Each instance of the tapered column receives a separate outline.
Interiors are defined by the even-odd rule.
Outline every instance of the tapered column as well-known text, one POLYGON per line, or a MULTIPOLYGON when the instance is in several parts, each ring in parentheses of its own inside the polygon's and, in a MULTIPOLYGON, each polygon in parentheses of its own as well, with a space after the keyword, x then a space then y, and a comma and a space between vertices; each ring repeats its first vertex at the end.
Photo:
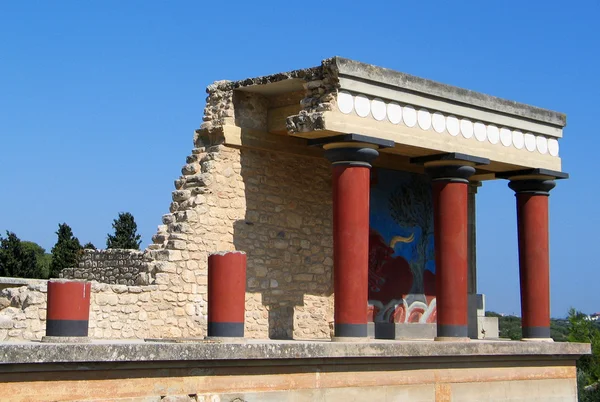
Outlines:
POLYGON ((555 187, 555 180, 545 179, 512 180, 508 186, 516 192, 518 232, 522 329, 522 336, 524 340, 551 340, 550 331, 550 287, 549 254, 548 201, 549 191, 555 187))
POLYGON ((490 164, 488 159, 457 153, 450 153, 416 158, 410 160, 414 163, 424 164, 426 173, 431 176, 434 220, 434 241, 436 272, 437 341, 468 341, 468 294, 469 240, 468 195, 469 179, 476 171, 475 166, 490 164))
POLYGON ((378 148, 393 146, 393 142, 354 134, 350 134, 312 141, 312 145, 322 145, 325 150, 324 156, 332 163, 333 229, 334 289, 334 340, 366 340, 368 335, 367 325, 368 288, 369 204, 370 192, 370 176, 371 162, 378 157, 378 148))
POLYGON ((468 308, 467 285, 469 255, 468 250, 468 213, 467 209, 468 189, 468 178, 475 173, 475 167, 465 165, 433 166, 426 169, 432 180, 432 189, 434 213, 434 236, 436 271, 437 331, 438 340, 444 340, 448 338, 468 338, 468 308))
POLYGON ((324 154, 332 163, 333 224, 334 266, 334 308, 335 338, 358 337, 367 338, 368 276, 369 211, 370 173, 370 162, 378 156, 377 149, 366 147, 336 147, 332 143, 324 154))

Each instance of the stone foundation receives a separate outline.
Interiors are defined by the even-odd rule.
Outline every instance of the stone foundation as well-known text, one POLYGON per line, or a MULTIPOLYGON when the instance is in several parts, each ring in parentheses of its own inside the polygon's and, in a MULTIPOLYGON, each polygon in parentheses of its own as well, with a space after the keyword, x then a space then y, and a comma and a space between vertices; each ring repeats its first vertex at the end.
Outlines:
POLYGON ((577 398, 575 361, 582 354, 590 352, 588 344, 504 342, 475 342, 454 344, 435 342, 378 342, 362 344, 327 342, 251 342, 246 344, 192 343, 142 343, 138 342, 71 344, 43 344, 29 343, 0 346, 0 393, 11 396, 11 401, 156 401, 248 402, 263 401, 407 401, 416 402, 479 401, 575 402, 577 398))

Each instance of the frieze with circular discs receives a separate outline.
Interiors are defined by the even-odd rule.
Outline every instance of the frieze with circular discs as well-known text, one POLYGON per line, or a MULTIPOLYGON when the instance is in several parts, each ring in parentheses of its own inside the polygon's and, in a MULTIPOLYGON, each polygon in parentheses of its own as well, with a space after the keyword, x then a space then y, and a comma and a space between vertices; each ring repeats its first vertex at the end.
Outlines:
POLYGON ((559 144, 556 138, 538 135, 528 132, 524 134, 522 131, 494 125, 479 121, 474 122, 469 118, 445 114, 439 111, 433 111, 423 108, 418 108, 412 105, 399 103, 394 101, 386 101, 380 98, 370 98, 363 94, 355 94, 342 90, 337 94, 337 103, 339 111, 344 114, 356 113, 359 117, 366 118, 370 117, 378 121, 386 120, 395 125, 403 124, 408 127, 420 129, 424 131, 432 130, 440 134, 446 133, 455 137, 460 135, 464 138, 506 147, 513 147, 520 150, 525 149, 530 152, 538 152, 543 155, 548 154, 554 157, 559 156, 559 144))

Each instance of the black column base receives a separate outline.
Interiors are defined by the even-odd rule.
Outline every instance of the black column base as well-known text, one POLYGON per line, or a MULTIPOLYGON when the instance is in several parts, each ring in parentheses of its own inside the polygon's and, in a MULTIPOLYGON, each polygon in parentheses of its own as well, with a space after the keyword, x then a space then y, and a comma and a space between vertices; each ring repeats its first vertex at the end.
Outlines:
POLYGON ((209 337, 244 337, 244 322, 237 323, 229 322, 209 322, 208 325, 207 332, 209 337))
POLYGON ((367 323, 363 324, 346 324, 336 323, 334 326, 334 331, 335 337, 349 337, 366 338, 368 335, 368 328, 367 323))
POLYGON ((437 324, 437 338, 446 338, 450 337, 461 338, 468 338, 468 325, 445 325, 437 324))
POLYGON ((89 320, 47 320, 46 325, 46 336, 63 337, 88 337, 89 320))
POLYGON ((523 327, 522 330, 522 337, 525 338, 531 339, 536 338, 541 338, 546 339, 551 338, 551 332, 549 327, 523 327))

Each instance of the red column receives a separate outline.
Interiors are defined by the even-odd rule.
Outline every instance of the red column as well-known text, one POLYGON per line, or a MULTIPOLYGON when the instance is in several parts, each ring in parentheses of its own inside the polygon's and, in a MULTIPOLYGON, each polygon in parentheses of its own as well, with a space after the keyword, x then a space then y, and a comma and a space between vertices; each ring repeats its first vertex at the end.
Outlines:
POLYGON ((50 279, 48 282, 47 297, 46 330, 46 336, 65 337, 88 337, 89 315, 91 285, 89 282, 60 279, 50 279))
POLYGON ((467 210, 468 188, 468 178, 476 171, 472 166, 458 165, 438 166, 426 168, 432 179, 434 218, 434 237, 436 272, 437 340, 443 340, 468 339, 468 298, 467 294, 468 256, 468 214, 467 210))
POLYGON ((245 309, 246 271, 246 253, 236 251, 234 252, 223 252, 211 254, 208 258, 208 337, 244 337, 245 309))
POLYGON ((521 299, 522 335, 524 339, 550 339, 550 298, 549 263, 548 197, 549 192, 555 185, 554 180, 518 180, 510 182, 509 186, 516 192, 517 206, 518 234, 521 299))
POLYGON ((364 146, 344 147, 328 149, 324 155, 332 162, 333 220, 334 270, 334 321, 336 338, 367 338, 368 276, 369 207, 370 185, 370 162, 378 156, 377 150, 364 146))
POLYGON ((368 273, 369 195, 370 169, 366 167, 333 166, 333 222, 334 260, 335 334, 339 337, 367 337, 368 273))

